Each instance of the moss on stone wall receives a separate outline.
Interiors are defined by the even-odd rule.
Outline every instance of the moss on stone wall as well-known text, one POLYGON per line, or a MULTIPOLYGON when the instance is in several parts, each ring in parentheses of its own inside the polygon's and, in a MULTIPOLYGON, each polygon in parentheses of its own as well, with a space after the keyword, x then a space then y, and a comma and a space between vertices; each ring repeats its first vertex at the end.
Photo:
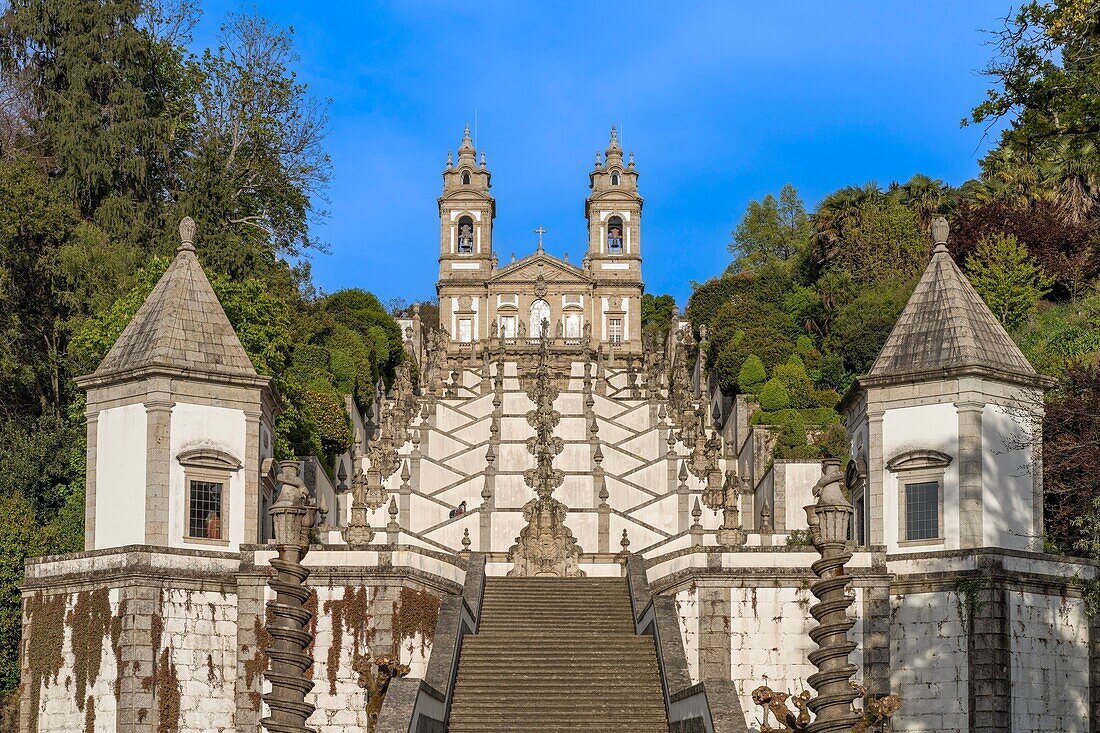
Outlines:
POLYGON ((89 695, 83 705, 85 714, 84 733, 95 733, 95 702, 93 696, 89 695))
MULTIPOLYGON (((316 642, 318 618, 318 596, 315 588, 311 588, 309 596, 304 604, 304 608, 311 614, 310 629, 310 642, 305 651, 306 654, 313 658, 316 642)), ((306 678, 312 680, 314 676, 315 662, 306 671, 306 678)))
POLYGON ((55 684, 64 662, 64 645, 67 598, 65 594, 46 595, 34 594, 25 601, 26 628, 26 653, 30 676, 30 733, 36 733, 41 692, 44 686, 55 684))
POLYGON ((75 683, 74 698, 79 711, 84 709, 88 688, 94 684, 100 672, 104 642, 110 637, 112 617, 109 593, 107 587, 76 593, 76 600, 68 616, 68 624, 71 631, 70 646, 73 655, 75 683))
POLYGON ((421 637, 421 652, 426 653, 427 647, 434 639, 434 633, 439 616, 440 599, 425 591, 402 588, 398 600, 394 602, 392 623, 395 654, 399 654, 401 646, 407 638, 411 643, 418 633, 421 637))
POLYGON ((180 725, 181 701, 181 687, 176 668, 171 656, 171 649, 166 647, 160 654, 156 669, 154 692, 157 702, 159 717, 157 729, 157 733, 178 733, 180 725))
POLYGON ((368 624, 371 618, 369 608, 370 594, 366 587, 344 586, 342 599, 329 599, 324 604, 324 612, 332 618, 332 642, 328 650, 326 668, 330 694, 336 694, 336 684, 339 676, 340 660, 343 647, 343 639, 345 632, 351 635, 353 647, 352 657, 359 654, 364 647, 368 647, 373 640, 373 631, 368 624))

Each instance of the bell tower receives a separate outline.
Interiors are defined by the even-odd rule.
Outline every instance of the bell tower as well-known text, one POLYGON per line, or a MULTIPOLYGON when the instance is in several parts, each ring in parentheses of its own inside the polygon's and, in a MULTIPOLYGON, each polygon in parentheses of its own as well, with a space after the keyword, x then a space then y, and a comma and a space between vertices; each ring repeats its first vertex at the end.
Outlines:
POLYGON ((440 220, 440 249, 437 293, 439 297, 441 325, 447 329, 453 340, 474 341, 479 340, 479 313, 484 311, 486 282, 496 267, 496 259, 492 245, 492 228, 495 215, 495 199, 490 195, 491 175, 486 167, 484 150, 478 160, 467 124, 455 163, 449 151, 443 177, 443 191, 438 201, 440 220))
POLYGON ((593 279, 600 294, 595 327, 601 329, 600 339, 615 344, 640 344, 641 332, 640 305, 644 288, 641 275, 641 217, 643 200, 638 191, 636 171, 632 152, 625 164, 616 128, 612 126, 610 140, 602 158, 597 151, 594 169, 590 173, 590 193, 585 202, 585 215, 588 223, 589 243, 583 266, 593 279))

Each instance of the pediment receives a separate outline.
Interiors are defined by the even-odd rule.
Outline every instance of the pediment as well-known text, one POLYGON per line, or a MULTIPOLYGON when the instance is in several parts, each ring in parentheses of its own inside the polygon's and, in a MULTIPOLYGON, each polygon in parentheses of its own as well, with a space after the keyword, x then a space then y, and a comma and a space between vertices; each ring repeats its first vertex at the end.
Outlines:
POLYGON ((585 271, 561 260, 544 253, 537 253, 504 267, 489 279, 493 284, 508 283, 533 283, 541 274, 546 283, 566 283, 589 284, 591 279, 585 271))

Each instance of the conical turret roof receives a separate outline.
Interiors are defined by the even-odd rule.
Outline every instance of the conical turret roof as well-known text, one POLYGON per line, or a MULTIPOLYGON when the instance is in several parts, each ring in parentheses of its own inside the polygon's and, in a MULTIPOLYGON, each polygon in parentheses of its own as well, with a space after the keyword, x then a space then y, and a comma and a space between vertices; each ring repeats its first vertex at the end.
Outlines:
POLYGON ((185 372, 198 376, 226 378, 231 381, 243 379, 250 381, 257 379, 258 375, 220 303, 197 258, 190 239, 194 232, 194 224, 187 218, 180 227, 184 240, 175 258, 94 373, 80 381, 103 381, 108 378, 157 368, 185 372))
POLYGON ((1031 383, 1047 381, 1035 370, 951 257, 946 246, 946 222, 943 222, 931 259, 867 377, 862 382, 901 379, 908 382, 925 375, 931 378, 958 371, 974 371, 990 373, 1012 381, 1031 383))

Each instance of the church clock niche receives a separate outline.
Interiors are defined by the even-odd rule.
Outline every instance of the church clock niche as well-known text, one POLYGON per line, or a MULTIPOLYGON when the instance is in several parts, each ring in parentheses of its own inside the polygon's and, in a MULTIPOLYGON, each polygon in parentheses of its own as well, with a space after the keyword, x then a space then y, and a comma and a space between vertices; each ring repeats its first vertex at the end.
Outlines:
POLYGON ((462 216, 458 222, 458 252, 461 254, 472 254, 474 249, 473 219, 468 216, 462 216))

